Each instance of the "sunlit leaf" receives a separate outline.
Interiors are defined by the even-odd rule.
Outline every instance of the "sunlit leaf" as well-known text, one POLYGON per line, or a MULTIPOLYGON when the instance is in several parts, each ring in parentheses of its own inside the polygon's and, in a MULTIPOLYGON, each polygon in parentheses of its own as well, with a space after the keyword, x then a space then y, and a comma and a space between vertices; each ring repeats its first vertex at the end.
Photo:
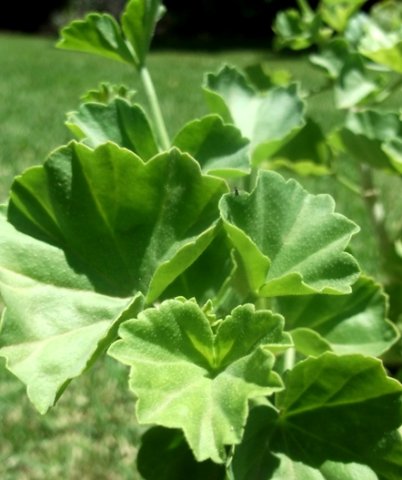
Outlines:
POLYGON ((343 32, 349 19, 367 0, 320 0, 319 11, 324 21, 333 28, 336 32, 343 32))
POLYGON ((387 320, 388 308, 387 299, 381 287, 368 277, 363 277, 354 284, 352 294, 341 296, 316 295, 301 297, 285 297, 277 300, 278 310, 286 319, 287 329, 302 328, 308 328, 317 332, 330 344, 332 349, 338 354, 353 353, 359 353, 376 356, 380 355, 389 349, 398 340, 399 335, 392 323, 387 320))
POLYGON ((27 387, 29 397, 41 413, 45 413, 55 402, 70 380, 78 376, 100 356, 104 350, 115 338, 118 324, 124 319, 137 314, 142 303, 140 295, 135 298, 115 298, 97 293, 89 279, 84 275, 74 270, 68 262, 62 250, 18 232, 6 219, 4 210, 0 218, 0 289, 2 298, 7 307, 2 317, 0 343, 0 355, 7 359, 7 366, 27 387))
POLYGON ((220 204, 221 213, 226 231, 242 259, 252 290, 262 296, 295 295, 302 295, 316 292, 332 294, 349 293, 351 289, 350 285, 357 279, 358 268, 354 258, 344 251, 352 235, 358 231, 358 226, 343 216, 334 212, 334 201, 329 195, 311 195, 293 180, 286 181, 275 172, 260 172, 256 188, 251 194, 243 192, 239 195, 228 194, 223 197, 220 204))
POLYGON ((161 3, 161 0, 129 0, 124 11, 121 19, 123 32, 135 51, 140 68, 144 65, 156 24, 164 12, 164 8, 161 3))
POLYGON ((220 464, 225 460, 225 445, 236 444, 240 442, 248 410, 248 400, 270 394, 281 389, 281 380, 272 370, 274 358, 271 352, 282 351, 291 345, 290 337, 282 332, 283 319, 265 310, 256 311, 252 305, 239 306, 217 326, 215 333, 208 317, 194 301, 167 300, 157 308, 144 311, 134 320, 124 323, 119 332, 122 339, 111 346, 109 354, 120 361, 131 366, 130 387, 138 398, 136 410, 139 423, 152 423, 171 428, 181 428, 197 460, 202 461, 209 458, 220 464))
POLYGON ((262 95, 256 92, 248 82, 245 76, 233 67, 226 66, 216 74, 208 74, 205 81, 204 90, 206 98, 211 110, 221 116, 225 122, 234 124, 251 143, 252 161, 255 165, 269 158, 304 125, 304 103, 298 95, 297 85, 293 84, 286 87, 274 87, 262 95))
POLYGON ((112 16, 107 14, 92 13, 86 16, 84 20, 75 20, 61 30, 61 38, 57 45, 58 48, 78 51, 96 54, 110 59, 128 63, 137 66, 138 61, 134 53, 129 47, 123 36, 120 26, 112 16))
POLYGON ((106 105, 99 103, 86 103, 82 104, 77 112, 71 112, 68 116, 66 124, 78 140, 84 140, 87 145, 94 148, 106 142, 111 141, 134 152, 146 161, 158 153, 158 148, 150 123, 144 110, 138 105, 131 105, 126 101, 120 98, 117 98, 106 105))
POLYGON ((177 147, 181 150, 193 156, 200 163, 202 170, 206 173, 226 177, 238 177, 243 176, 249 173, 250 169, 248 140, 244 139, 239 130, 232 125, 223 123, 222 119, 217 115, 209 115, 200 119, 189 122, 183 127, 173 140, 173 145, 177 147))

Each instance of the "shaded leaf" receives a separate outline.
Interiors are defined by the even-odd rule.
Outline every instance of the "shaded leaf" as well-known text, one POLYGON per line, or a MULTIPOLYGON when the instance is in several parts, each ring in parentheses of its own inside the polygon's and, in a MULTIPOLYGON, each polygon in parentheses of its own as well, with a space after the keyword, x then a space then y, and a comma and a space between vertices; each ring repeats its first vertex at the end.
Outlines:
POLYGON ((291 345, 290 337, 282 332, 283 319, 267 311, 255 311, 252 305, 239 306, 217 326, 216 334, 212 329, 208 316, 199 308, 195 302, 177 299, 164 302, 157 308, 146 310, 134 320, 127 322, 118 330, 122 339, 111 346, 109 354, 120 361, 131 366, 130 387, 138 398, 136 410, 139 423, 154 423, 165 427, 182 429, 186 438, 198 462, 209 458, 218 463, 223 463, 225 455, 224 445, 239 444, 248 411, 248 400, 270 394, 281 389, 281 379, 271 370, 275 358, 270 351, 282 351, 291 345))
POLYGON ((153 427, 146 432, 142 437, 141 446, 138 452, 137 459, 138 470, 145 480, 171 480, 176 479, 207 480, 224 480, 225 476, 225 467, 209 461, 199 462, 196 461, 181 431, 174 429, 168 429, 161 427, 153 427))
POLYGON ((401 397, 402 387, 397 381, 387 377, 380 361, 372 358, 359 355, 347 355, 339 357, 331 353, 326 353, 320 357, 307 359, 296 365, 288 374, 285 380, 286 388, 277 398, 277 406, 280 412, 276 430, 271 444, 271 448, 308 465, 317 467, 327 460, 364 463, 372 455, 377 444, 386 433, 392 431, 402 423, 401 397))
POLYGON ((286 181, 276 172, 260 172, 255 190, 251 194, 225 195, 220 202, 220 208, 225 228, 233 244, 241 257, 252 290, 257 294, 263 296, 294 295, 303 295, 315 292, 332 294, 349 293, 351 289, 350 285, 357 279, 358 268, 354 258, 344 251, 352 235, 358 231, 358 227, 343 216, 334 212, 334 201, 329 195, 311 195, 293 180, 286 181))
POLYGON ((232 125, 224 124, 221 118, 217 115, 209 115, 199 119, 195 120, 188 123, 182 128, 173 141, 173 145, 185 152, 193 156, 200 164, 203 172, 214 175, 225 177, 239 177, 248 174, 250 170, 248 140, 242 137, 240 131, 232 125))
POLYGON ((214 177, 203 177, 196 162, 189 157, 174 150, 159 155, 145 163, 134 154, 111 143, 103 145, 94 150, 73 142, 52 154, 43 166, 29 169, 14 182, 8 217, 18 229, 63 249, 71 267, 87 276, 98 292, 114 296, 130 296, 139 291, 147 295, 147 302, 153 302, 170 283, 196 259, 214 238, 218 212, 218 200, 227 189, 223 181, 214 177))
POLYGON ((304 103, 298 95, 297 85, 293 84, 286 87, 275 87, 268 91, 264 95, 258 94, 248 82, 243 74, 233 67, 226 66, 216 74, 208 74, 205 81, 204 90, 206 98, 211 110, 221 116, 226 123, 232 123, 241 131, 242 135, 251 141, 252 161, 255 165, 268 158, 274 153, 293 135, 304 125, 304 103))
POLYGON ((161 0, 129 0, 123 13, 121 21, 123 32, 135 51, 138 62, 140 68, 144 65, 156 24, 164 12, 164 8, 161 3, 161 0))
POLYGON ((287 329, 302 328, 308 328, 317 332, 330 344, 332 349, 338 354, 355 353, 378 356, 388 350, 399 338, 397 330, 391 322, 387 320, 388 308, 388 301, 381 286, 367 277, 362 277, 355 283, 351 294, 342 296, 313 295, 300 298, 292 297, 286 297, 277 299, 278 312, 285 316, 287 329))
POLYGON ((27 385, 28 396, 41 413, 45 413, 55 402, 70 380, 78 376, 97 359, 115 338, 118 325, 121 321, 137 314, 142 304, 141 294, 133 298, 115 298, 97 293, 87 277, 71 268, 62 250, 18 232, 5 218, 5 210, 0 217, 0 290, 2 298, 7 307, 2 317, 0 343, 0 355, 7 359, 7 368, 27 385))
POLYGON ((81 105, 78 111, 69 113, 66 124, 78 140, 84 140, 88 146, 95 148, 104 143, 111 141, 134 152, 146 161, 158 153, 158 148, 150 123, 144 110, 138 105, 130 105, 127 101, 117 98, 105 105, 100 103, 85 103, 81 105))
POLYGON ((326 461, 316 468, 294 460, 284 454, 273 454, 270 449, 270 438, 275 427, 276 413, 272 408, 262 407, 256 407, 250 413, 242 442, 236 449, 233 461, 233 469, 236 480, 356 480, 377 480, 377 476, 369 467, 355 463, 343 463, 326 461))
POLYGON ((61 30, 61 38, 57 44, 58 49, 59 48, 96 54, 111 59, 131 64, 137 66, 138 60, 127 44, 123 36, 120 26, 112 16, 108 14, 92 13, 86 16, 84 20, 75 20, 61 30))

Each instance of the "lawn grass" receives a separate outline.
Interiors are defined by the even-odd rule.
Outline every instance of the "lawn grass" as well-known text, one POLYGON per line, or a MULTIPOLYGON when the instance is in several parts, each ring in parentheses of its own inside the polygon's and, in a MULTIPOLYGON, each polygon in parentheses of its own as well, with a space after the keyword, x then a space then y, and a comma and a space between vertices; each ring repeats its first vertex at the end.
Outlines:
MULTIPOLYGON (((135 469, 135 459, 140 429, 134 422, 134 399, 127 389, 127 369, 108 359, 70 385, 54 410, 42 418, 32 407, 26 397, 23 386, 1 367, 0 370, 0 416, 2 423, 0 434, 0 478, 5 480, 80 479, 135 480, 140 478, 135 469)), ((135 75, 128 67, 94 57, 55 50, 53 40, 2 35, 0 41, 0 201, 5 200, 13 178, 25 168, 42 162, 51 150, 72 139, 64 124, 65 112, 77 109, 80 95, 104 81, 122 83, 139 90, 138 101, 143 103, 144 99, 135 75)), ((301 56, 279 57, 262 52, 239 51, 210 53, 206 52, 190 53, 162 51, 152 54, 149 64, 165 115, 169 133, 174 134, 184 122, 207 113, 200 85, 205 71, 215 70, 224 62, 244 66, 259 60, 266 60, 273 69, 290 69, 302 83, 302 87, 318 88, 321 80, 301 56)), ((328 92, 313 98, 310 114, 328 129, 339 119, 328 114, 333 100, 328 92)), ((353 217, 357 203, 343 201, 342 208, 353 217)), ((317 191, 326 191, 327 183, 320 181, 310 185, 317 191)), ((362 250, 370 251, 363 241, 362 250)))

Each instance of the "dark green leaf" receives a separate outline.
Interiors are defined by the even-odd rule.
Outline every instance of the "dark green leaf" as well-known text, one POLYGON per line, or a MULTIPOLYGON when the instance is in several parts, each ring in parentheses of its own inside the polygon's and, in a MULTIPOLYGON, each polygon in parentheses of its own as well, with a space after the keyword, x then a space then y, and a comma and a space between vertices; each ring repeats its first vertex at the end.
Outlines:
POLYGON ((251 288, 256 294, 264 296, 293 295, 304 295, 312 292, 333 294, 348 293, 352 290, 350 286, 357 278, 358 268, 354 258, 344 251, 352 235, 358 231, 358 227, 343 216, 334 212, 334 201, 329 195, 311 195, 293 180, 286 181, 275 172, 260 172, 256 188, 251 194, 245 193, 238 195, 229 194, 224 196, 220 203, 221 213, 226 231, 242 259, 251 288))
POLYGON ((153 427, 146 432, 142 437, 141 446, 138 453, 137 460, 138 469, 145 480, 183 480, 187 479, 196 480, 224 480, 225 476, 225 467, 209 461, 199 462, 196 461, 181 431, 174 429, 168 429, 161 427, 153 427))
POLYGON ((192 121, 185 125, 182 130, 178 133, 173 141, 173 145, 185 152, 193 156, 200 164, 203 171, 210 174, 225 177, 237 177, 247 175, 250 170, 248 140, 242 137, 240 131, 232 125, 224 124, 221 118, 217 115, 209 115, 200 119, 192 121))
POLYGON ((274 360, 272 352, 282 351, 291 345, 290 337, 282 332, 283 319, 267 311, 256 311, 252 305, 239 306, 221 322, 217 323, 216 334, 212 329, 210 319, 195 302, 177 299, 164 302, 157 308, 144 311, 134 320, 126 322, 120 329, 121 340, 112 345, 108 353, 122 362, 131 366, 130 387, 138 398, 136 410, 139 423, 155 423, 165 427, 182 429, 186 438, 198 461, 209 459, 221 464, 226 457, 224 447, 240 442, 248 410, 248 399, 263 397, 281 389, 281 379, 271 370, 274 360))
POLYGON ((82 140, 89 146, 95 148, 104 143, 111 141, 134 152, 146 161, 158 153, 158 148, 150 123, 144 110, 138 105, 130 105, 127 101, 117 98, 106 105, 98 103, 86 103, 81 105, 78 112, 71 112, 68 116, 66 124, 76 137, 77 139, 82 140))

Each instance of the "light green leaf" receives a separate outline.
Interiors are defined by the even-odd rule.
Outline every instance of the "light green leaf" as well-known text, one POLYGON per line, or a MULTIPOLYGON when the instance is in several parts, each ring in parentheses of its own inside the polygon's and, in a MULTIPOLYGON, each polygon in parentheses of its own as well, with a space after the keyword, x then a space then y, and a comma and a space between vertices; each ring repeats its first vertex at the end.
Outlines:
POLYGON ((101 103, 107 105, 112 102, 117 98, 126 100, 129 104, 133 104, 133 98, 136 94, 136 91, 128 88, 124 85, 119 85, 111 84, 108 82, 101 82, 97 88, 89 90, 81 96, 82 103, 89 103, 94 102, 101 103))
POLYGON ((144 65, 156 24, 164 12, 164 8, 161 4, 161 0, 129 0, 124 11, 121 19, 123 32, 135 51, 138 62, 140 68, 144 65))
POLYGON ((216 74, 208 74, 205 81, 204 90, 210 109, 222 117, 226 123, 232 123, 241 131, 242 135, 251 141, 252 161, 256 165, 271 156, 304 125, 304 112, 305 106, 298 94, 297 85, 293 84, 286 87, 274 87, 262 95, 257 93, 247 81, 244 75, 232 67, 226 66, 216 74))
POLYGON ((381 150, 385 153, 393 168, 400 174, 402 174, 402 139, 398 137, 393 138, 388 141, 384 142, 381 146, 381 150))
POLYGON ((367 0, 320 0, 319 10, 318 10, 324 21, 337 32, 343 32, 349 19, 367 0))
POLYGON ((185 125, 182 130, 178 133, 173 141, 173 145, 185 152, 193 156, 200 164, 203 172, 213 175, 225 177, 238 177, 247 175, 250 171, 248 139, 243 138, 239 130, 232 125, 223 123, 222 119, 217 115, 208 115, 202 118, 192 121, 185 125))
POLYGON ((358 267, 353 257, 344 251, 352 235, 358 232, 358 227, 342 215, 334 213, 334 201, 329 195, 312 195, 307 192, 294 180, 285 181, 280 175, 274 172, 260 172, 255 190, 250 194, 246 193, 225 195, 220 202, 220 208, 225 228, 233 244, 241 257, 252 290, 260 296, 301 295, 312 293, 342 294, 350 292, 352 283, 358 278, 358 267))
POLYGON ((140 105, 130 105, 127 101, 117 98, 106 105, 99 103, 86 103, 81 105, 78 111, 69 113, 67 118, 66 125, 73 133, 77 139, 82 140, 90 147, 95 148, 104 143, 111 141, 134 152, 146 161, 158 153, 158 147, 149 121, 146 114, 140 105))
POLYGON ((320 357, 307 359, 297 364, 288 374, 285 380, 286 388, 277 398, 277 406, 280 413, 275 432, 271 442, 271 449, 285 454, 293 459, 316 467, 327 461, 366 463, 373 454, 373 450, 385 434, 397 428, 402 423, 402 387, 397 381, 387 377, 381 362, 373 358, 356 355, 347 355, 339 357, 331 353, 326 353, 320 357))
POLYGON ((218 200, 227 189, 226 184, 218 178, 202 176, 198 165, 194 160, 174 149, 157 156, 145 163, 134 154, 111 143, 105 144, 93 151, 84 145, 73 142, 67 146, 55 151, 42 167, 33 167, 15 180, 11 195, 9 219, 19 230, 62 248, 72 268, 85 274, 100 293, 115 296, 130 296, 140 291, 146 295, 148 303, 154 301, 173 280, 195 261, 213 239, 218 218, 218 200))
MULTIPOLYGON (((331 345, 320 335, 315 331, 309 328, 300 327, 290 331, 294 343, 296 351, 300 353, 305 356, 318 356, 328 351, 331 351, 331 345)), ((295 298, 293 297, 285 297, 288 298, 295 298)))
POLYGON ((278 312, 285 316, 287 329, 302 328, 308 328, 316 331, 330 344, 332 349, 338 354, 353 353, 359 353, 368 355, 379 356, 389 349, 400 338, 397 330, 391 322, 387 320, 388 308, 388 301, 381 286, 368 277, 362 277, 354 284, 352 294, 343 296, 312 295, 301 298, 289 297, 277 299, 278 312))
POLYGON ((364 101, 382 89, 383 84, 381 75, 377 74, 375 75, 369 71, 362 56, 358 53, 351 50, 347 42, 343 39, 335 39, 328 44, 319 54, 312 55, 310 59, 313 63, 325 69, 329 75, 335 82, 335 100, 338 108, 349 108, 364 101))
POLYGON ((377 476, 369 467, 356 463, 344 463, 329 461, 324 461, 321 465, 314 466, 294 460, 285 454, 273 453, 271 449, 271 438, 274 433, 278 416, 277 412, 272 407, 260 406, 252 409, 248 419, 242 443, 236 448, 233 463, 233 471, 236 480, 363 480, 378 480, 377 476))
POLYGON ((389 112, 381 112, 368 110, 357 112, 349 112, 344 126, 340 131, 340 137, 344 147, 353 158, 359 162, 368 164, 376 168, 399 171, 398 161, 394 155, 393 142, 402 134, 401 121, 397 114, 389 112))
POLYGON ((7 307, 3 314, 1 325, 0 348, 0 356, 5 357, 7 361, 7 368, 27 385, 28 396, 41 413, 45 413, 56 401, 72 378, 77 377, 97 359, 115 338, 118 325, 121 321, 137 314, 142 304, 141 294, 133 298, 115 298, 97 293, 87 277, 71 268, 62 250, 18 232, 5 218, 5 211, 1 212, 0 219, 0 290, 2 298, 7 307))
POLYGON ((134 320, 126 322, 119 330, 122 340, 117 341, 109 350, 109 354, 120 361, 131 366, 130 387, 138 398, 136 410, 139 423, 153 423, 170 428, 181 428, 198 462, 209 458, 218 463, 225 461, 225 445, 236 444, 240 442, 248 411, 248 400, 270 394, 281 389, 280 377, 271 371, 274 360, 271 351, 282 351, 291 345, 290 337, 282 332, 283 318, 268 311, 256 311, 252 305, 238 306, 231 314, 218 324, 217 331, 213 332, 209 319, 194 301, 178 300, 168 300, 157 308, 146 310, 134 320))
POLYGON ((58 48, 78 51, 96 54, 111 59, 131 64, 137 66, 139 61, 131 50, 123 36, 120 26, 112 16, 107 14, 92 13, 86 16, 84 20, 78 20, 74 21, 61 30, 61 38, 57 44, 58 48))
POLYGON ((209 461, 197 462, 194 457, 181 431, 174 429, 168 429, 161 427, 152 427, 142 436, 140 448, 138 452, 137 459, 138 470, 145 480, 179 480, 183 479, 200 480, 223 480, 225 476, 225 467, 209 461))
POLYGON ((360 42, 359 47, 359 52, 371 60, 387 67, 399 73, 402 73, 402 30, 400 29, 391 32, 385 31, 373 21, 365 23, 365 30, 360 42))

